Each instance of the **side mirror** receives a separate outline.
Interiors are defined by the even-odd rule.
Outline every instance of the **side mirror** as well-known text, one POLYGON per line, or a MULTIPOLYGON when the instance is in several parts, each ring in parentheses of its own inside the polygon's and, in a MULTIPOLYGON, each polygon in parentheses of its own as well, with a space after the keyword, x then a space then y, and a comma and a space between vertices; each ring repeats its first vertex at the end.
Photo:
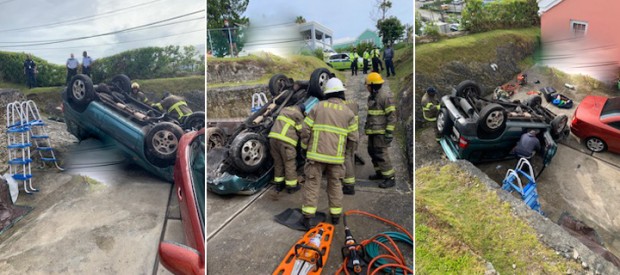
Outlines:
POLYGON ((175 274, 196 274, 205 275, 204 257, 198 251, 190 247, 177 243, 163 241, 159 246, 159 256, 161 264, 170 271, 175 274))

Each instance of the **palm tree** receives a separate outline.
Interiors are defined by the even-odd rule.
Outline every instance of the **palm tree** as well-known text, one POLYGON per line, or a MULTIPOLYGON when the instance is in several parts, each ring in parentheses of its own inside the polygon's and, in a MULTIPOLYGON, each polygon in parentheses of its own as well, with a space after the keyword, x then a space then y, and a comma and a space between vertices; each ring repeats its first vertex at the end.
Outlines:
POLYGON ((295 22, 295 23, 300 24, 306 23, 306 19, 302 16, 297 16, 295 22))

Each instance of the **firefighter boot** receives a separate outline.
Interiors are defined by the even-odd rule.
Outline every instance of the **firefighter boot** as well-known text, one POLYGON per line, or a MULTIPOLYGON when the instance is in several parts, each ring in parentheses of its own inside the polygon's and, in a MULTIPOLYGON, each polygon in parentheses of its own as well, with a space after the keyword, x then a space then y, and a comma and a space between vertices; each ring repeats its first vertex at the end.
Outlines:
POLYGON ((376 171, 376 174, 372 175, 369 176, 369 180, 380 180, 384 178, 380 172, 381 171, 376 171))
POLYGON ((335 225, 339 224, 340 215, 332 215, 331 218, 331 224, 335 225))
POLYGON ((342 190, 344 195, 354 195, 355 193, 355 186, 352 184, 346 184, 342 186, 342 190))
POLYGON ((286 189, 287 193, 292 194, 300 190, 301 188, 299 184, 298 184, 294 186, 286 186, 286 189))
POLYGON ((389 188, 395 186, 395 179, 393 176, 389 178, 387 178, 381 183, 379 185, 380 188, 389 188))
POLYGON ((315 227, 316 225, 315 223, 314 225, 312 220, 313 216, 305 215, 304 215, 302 223, 303 223, 304 227, 308 230, 309 230, 315 227))

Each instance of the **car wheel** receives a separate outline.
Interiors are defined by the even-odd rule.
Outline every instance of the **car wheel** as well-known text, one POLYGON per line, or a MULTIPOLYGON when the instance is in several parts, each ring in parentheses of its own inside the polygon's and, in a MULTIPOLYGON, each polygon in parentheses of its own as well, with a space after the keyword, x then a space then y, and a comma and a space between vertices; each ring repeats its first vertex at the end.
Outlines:
POLYGON ((269 153, 266 139, 262 136, 256 133, 250 132, 243 132, 235 137, 231 144, 231 155, 233 159, 233 163, 235 167, 244 172, 250 173, 258 170, 267 159, 269 153))
POLYGON ((283 74, 276 74, 270 78, 268 88, 269 86, 269 91, 272 96, 275 97, 281 93, 286 87, 291 85, 288 78, 283 74))
POLYGON ((324 95, 323 93, 323 89, 325 85, 330 78, 331 77, 331 73, 328 69, 324 68, 320 68, 313 71, 310 78, 308 91, 310 95, 318 98, 322 99, 324 95))
POLYGON ((479 85, 473 81, 471 80, 465 80, 458 84, 456 88, 456 96, 462 97, 475 98, 476 98, 480 97, 481 93, 481 89, 479 85))
POLYGON ((72 78, 67 89, 67 94, 69 103, 71 107, 79 112, 83 112, 86 108, 94 96, 94 89, 92 81, 88 76, 82 74, 78 74, 72 78))
POLYGON ((121 74, 114 76, 111 81, 112 86, 118 91, 126 94, 130 94, 131 90, 131 81, 130 79, 127 75, 121 74))
POLYGON ((220 128, 216 127, 210 127, 206 129, 207 151, 208 153, 211 149, 219 147, 224 147, 226 143, 226 137, 224 133, 220 128))
POLYGON ((557 140, 564 136, 566 128, 567 128, 568 117, 565 115, 558 115, 551 121, 551 125, 552 131, 551 133, 553 138, 557 140))
POLYGON ((590 137, 585 140, 585 144, 588 149, 592 151, 597 153, 605 151, 607 147, 606 143, 601 139, 597 137, 590 137))
POLYGON ((481 109, 479 116, 478 124, 481 130, 489 134, 498 132, 505 128, 506 122, 506 111, 500 104, 491 103, 481 109))
POLYGON ((184 132, 178 125, 168 122, 162 122, 155 125, 151 128, 148 131, 145 138, 145 150, 148 161, 158 167, 166 167, 174 164, 176 157, 176 153, 178 149, 179 141, 184 132))
POLYGON ((542 105, 542 100, 541 96, 535 95, 537 96, 530 97, 526 100, 524 104, 529 107, 534 109, 535 108, 536 108, 542 105))
POLYGON ((437 125, 436 125, 438 133, 442 135, 448 135, 450 131, 450 130, 453 126, 453 122, 451 121, 448 112, 449 111, 445 108, 441 108, 438 114, 437 119, 437 125))
POLYGON ((183 129, 188 130, 199 130, 205 127, 205 113, 201 111, 197 112, 194 112, 184 119, 183 124, 183 129))

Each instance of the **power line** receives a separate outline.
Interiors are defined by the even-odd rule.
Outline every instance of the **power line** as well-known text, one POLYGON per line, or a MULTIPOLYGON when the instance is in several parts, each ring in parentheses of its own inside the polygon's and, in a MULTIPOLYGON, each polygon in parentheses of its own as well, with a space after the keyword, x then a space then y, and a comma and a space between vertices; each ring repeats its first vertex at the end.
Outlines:
MULTIPOLYGON (((59 26, 66 25, 72 23, 78 23, 92 20, 96 20, 100 19, 105 16, 117 13, 122 13, 134 8, 151 4, 162 0, 155 0, 153 1, 147 2, 131 6, 116 10, 109 11, 94 15, 86 16, 78 18, 62 21, 51 23, 47 23, 39 25, 9 29, 0 30, 0 33, 7 32, 25 30, 30 29, 45 28, 49 28, 52 26, 59 26)), ((8 1, 14 1, 10 0, 8 1)))
POLYGON ((82 40, 98 37, 121 33, 144 28, 149 26, 153 26, 158 24, 175 20, 181 18, 204 12, 205 8, 201 10, 173 17, 166 19, 153 22, 137 26, 115 31, 99 34, 87 36, 78 37, 56 40, 27 41, 19 42, 15 41, 7 42, 0 42, 0 43, 5 44, 23 43, 25 44, 11 45, 7 46, 16 47, 33 46, 54 44, 73 41, 82 40))

